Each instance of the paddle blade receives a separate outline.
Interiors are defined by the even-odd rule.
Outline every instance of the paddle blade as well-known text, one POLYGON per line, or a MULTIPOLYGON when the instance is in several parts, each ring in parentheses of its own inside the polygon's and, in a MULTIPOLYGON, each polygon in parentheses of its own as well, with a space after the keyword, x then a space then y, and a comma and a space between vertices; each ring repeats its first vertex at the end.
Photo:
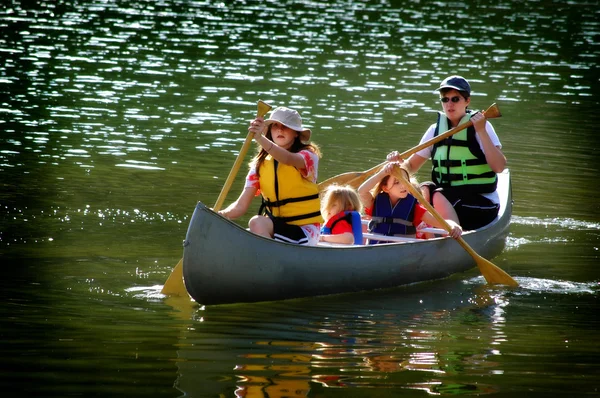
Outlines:
POLYGON ((264 117, 268 111, 269 111, 273 108, 269 104, 261 100, 258 101, 257 117, 264 117))
MULTIPOLYGON (((518 286, 517 282, 505 272, 478 254, 461 236, 455 240, 474 258, 481 272, 489 284, 502 284, 510 286, 518 286)), ((421 194, 421 192, 406 179, 400 167, 397 166, 393 168, 393 174, 419 202, 424 207, 429 211, 443 227, 446 231, 451 232, 452 228, 448 223, 421 194)))
POLYGON ((516 287, 518 284, 512 277, 500 268, 484 258, 478 255, 475 259, 480 271, 486 280, 490 284, 498 284, 516 287))
POLYGON ((483 115, 488 119, 497 118, 502 116, 502 115, 496 103, 493 103, 488 109, 483 112, 483 115))
POLYGON ((471 247, 468 244, 461 236, 456 240, 474 259, 481 273, 489 284, 500 284, 510 286, 518 286, 518 284, 511 276, 491 262, 480 255, 471 247))
POLYGON ((373 175, 377 173, 387 162, 383 162, 376 166, 375 166, 368 170, 361 172, 349 172, 338 175, 330 178, 324 181, 319 184, 319 190, 322 191, 330 185, 334 184, 341 185, 349 185, 355 189, 359 189, 360 185, 373 175))
POLYGON ((341 185, 345 185, 352 181, 361 177, 365 172, 348 172, 330 178, 318 184, 319 190, 321 191, 325 189, 329 186, 334 184, 341 185))
POLYGON ((161 293, 165 295, 184 296, 188 295, 187 290, 184 284, 183 277, 183 259, 180 259, 172 271, 169 277, 162 288, 161 293))

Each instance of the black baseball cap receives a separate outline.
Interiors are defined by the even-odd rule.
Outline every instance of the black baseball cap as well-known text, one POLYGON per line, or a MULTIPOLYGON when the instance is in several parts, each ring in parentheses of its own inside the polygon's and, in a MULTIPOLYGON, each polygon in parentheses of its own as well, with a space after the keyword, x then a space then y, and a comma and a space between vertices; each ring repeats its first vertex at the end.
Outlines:
POLYGON ((452 76, 448 77, 441 82, 440 86, 437 91, 447 88, 454 89, 460 91, 467 92, 470 96, 471 89, 470 85, 467 80, 462 77, 457 75, 452 76))

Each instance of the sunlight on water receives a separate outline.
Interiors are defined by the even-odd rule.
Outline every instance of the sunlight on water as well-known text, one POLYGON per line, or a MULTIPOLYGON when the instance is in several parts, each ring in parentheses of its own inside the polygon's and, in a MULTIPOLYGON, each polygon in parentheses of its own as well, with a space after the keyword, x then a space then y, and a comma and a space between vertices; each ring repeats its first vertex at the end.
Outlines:
POLYGON ((524 217, 514 216, 510 219, 512 223, 529 226, 558 227, 575 230, 583 230, 587 229, 600 231, 600 223, 583 221, 571 219, 551 218, 553 219, 541 219, 529 217, 524 217))
MULTIPOLYGON (((499 0, 495 2, 355 1, 218 2, 202 1, 9 1, 0 10, 0 91, 4 97, 0 109, 0 257, 5 271, 5 323, 0 330, 6 341, 4 384, 28 389, 22 396, 72 395, 305 397, 315 395, 364 396, 433 395, 582 396, 596 394, 598 263, 600 248, 600 207, 596 204, 598 152, 595 119, 597 113, 600 12, 595 2, 499 0), (214 203, 239 152, 258 99, 299 109, 324 155, 319 165, 319 178, 374 167, 390 151, 414 147, 440 108, 436 87, 449 73, 467 76, 473 88, 471 109, 483 109, 498 101, 504 117, 493 122, 511 166, 515 204, 506 250, 493 261, 519 281, 517 289, 487 285, 484 278, 457 276, 403 288, 287 302, 200 308, 161 295, 162 284, 181 256, 181 241, 197 200, 214 203)), ((226 199, 231 203, 242 189, 254 142, 226 199)))
POLYGON ((584 283, 531 278, 522 277, 520 278, 516 278, 520 284, 520 289, 514 294, 521 295, 528 295, 536 293, 574 294, 588 294, 597 295, 600 291, 600 282, 592 282, 584 283))
POLYGON ((501 297, 509 293, 512 295, 528 295, 540 293, 573 294, 590 294, 595 295, 600 293, 600 281, 588 282, 578 282, 543 279, 517 276, 513 278, 520 284, 517 288, 507 288, 502 286, 490 285, 486 285, 485 279, 481 276, 464 281, 466 284, 484 286, 488 286, 492 294, 495 298, 496 304, 499 304, 498 298, 502 301, 501 297))
POLYGON ((161 293, 163 285, 154 285, 152 286, 138 286, 125 289, 126 293, 131 293, 133 297, 144 300, 153 301, 160 301, 164 299, 165 295, 161 293))

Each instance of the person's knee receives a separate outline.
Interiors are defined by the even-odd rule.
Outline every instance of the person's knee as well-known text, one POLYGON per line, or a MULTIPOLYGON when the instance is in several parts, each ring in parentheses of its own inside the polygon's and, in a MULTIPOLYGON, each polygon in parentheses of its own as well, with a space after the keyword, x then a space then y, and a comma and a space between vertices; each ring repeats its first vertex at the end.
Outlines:
POLYGON ((251 218, 248 225, 251 232, 264 236, 272 236, 272 232, 273 228, 272 226, 272 222, 269 218, 260 215, 256 215, 251 218))
POLYGON ((248 225, 250 230, 255 233, 262 228, 263 228, 264 224, 263 220, 265 216, 255 215, 249 221, 248 225))

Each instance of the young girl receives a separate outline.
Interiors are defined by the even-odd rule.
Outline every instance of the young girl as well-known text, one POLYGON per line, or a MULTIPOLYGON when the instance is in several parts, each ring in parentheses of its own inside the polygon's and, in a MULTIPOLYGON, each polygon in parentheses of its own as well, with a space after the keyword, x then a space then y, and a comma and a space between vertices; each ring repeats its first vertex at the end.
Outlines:
MULTIPOLYGON (((443 227, 408 191, 406 187, 397 179, 391 175, 394 166, 400 166, 400 162, 389 162, 379 172, 367 180, 359 187, 358 192, 366 214, 372 216, 372 220, 369 226, 369 231, 389 236, 414 236, 423 239, 428 237, 420 232, 416 229, 423 223, 436 227, 443 227)), ((452 215, 453 209, 450 203, 446 201, 446 214, 451 214, 451 218, 446 220, 452 227, 451 237, 458 238, 462 233, 462 229, 458 223, 456 213, 452 215)), ((407 180, 417 187, 416 180, 412 178, 406 169, 402 168, 407 180)), ((440 206, 445 205, 440 202, 440 206)))
POLYGON ((359 197, 355 189, 349 186, 341 186, 333 184, 327 187, 322 194, 321 207, 321 213, 326 221, 321 230, 320 240, 325 242, 349 244, 362 244, 362 225, 360 215, 362 209, 362 205, 359 197))
POLYGON ((316 184, 320 151, 317 145, 310 143, 311 130, 302 128, 302 119, 297 111, 284 107, 278 107, 271 114, 270 119, 257 118, 252 121, 248 130, 254 134, 254 139, 260 146, 259 151, 251 163, 244 189, 237 200, 219 213, 230 219, 235 219, 245 214, 254 196, 262 195, 261 214, 264 209, 265 214, 252 217, 249 222, 249 230, 259 235, 290 243, 309 245, 316 245, 319 241, 321 217, 318 185, 316 184))

